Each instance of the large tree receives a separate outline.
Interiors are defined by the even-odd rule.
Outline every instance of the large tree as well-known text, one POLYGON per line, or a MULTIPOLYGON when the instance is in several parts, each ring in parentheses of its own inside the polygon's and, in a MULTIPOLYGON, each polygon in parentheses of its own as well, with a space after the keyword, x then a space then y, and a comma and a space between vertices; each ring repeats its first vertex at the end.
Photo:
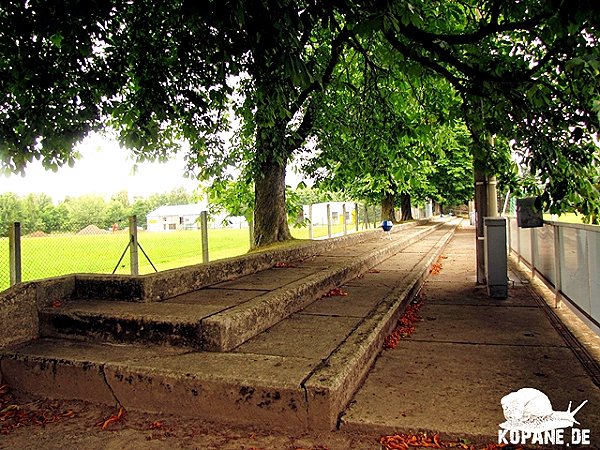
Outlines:
POLYGON ((184 0, 119 2, 51 1, 8 2, 0 12, 0 53, 3 59, 0 74, 4 89, 0 110, 3 116, 0 126, 0 150, 4 167, 14 171, 21 170, 31 159, 40 158, 48 168, 74 162, 73 145, 89 132, 110 126, 118 130, 120 141, 132 149, 139 158, 165 158, 179 147, 180 138, 191 143, 188 158, 191 168, 202 177, 220 176, 230 165, 247 163, 255 186, 255 245, 290 238, 285 209, 285 168, 294 150, 299 147, 310 128, 310 116, 304 113, 313 92, 323 89, 350 33, 333 3, 305 1, 219 1, 197 2, 184 0), (227 129, 233 90, 241 100, 236 112, 243 122, 242 130, 249 145, 226 150, 219 132, 227 129))
POLYGON ((345 48, 352 44, 369 53, 368 38, 360 46, 355 37, 381 36, 403 57, 447 78, 464 98, 464 112, 486 162, 494 149, 487 144, 488 134, 503 134, 516 140, 534 174, 540 176, 547 193, 544 200, 555 210, 575 206, 588 215, 599 209, 598 193, 586 179, 597 153, 590 137, 598 130, 598 10, 593 1, 527 0, 516 2, 489 0, 463 2, 416 0, 410 2, 285 0, 189 0, 116 2, 95 0, 12 0, 0 5, 0 79, 3 89, 0 105, 0 151, 3 167, 16 172, 37 157, 51 168, 74 161, 73 145, 89 132, 110 126, 118 130, 120 140, 142 158, 166 158, 184 139, 190 142, 189 165, 205 177, 218 176, 229 166, 245 162, 255 187, 255 246, 289 238, 285 207, 285 167, 313 127, 314 94, 325 89, 345 48), (231 111, 242 118, 242 145, 232 150, 223 145, 221 131, 226 129, 231 111), (231 99, 239 98, 239 108, 231 108, 231 99))

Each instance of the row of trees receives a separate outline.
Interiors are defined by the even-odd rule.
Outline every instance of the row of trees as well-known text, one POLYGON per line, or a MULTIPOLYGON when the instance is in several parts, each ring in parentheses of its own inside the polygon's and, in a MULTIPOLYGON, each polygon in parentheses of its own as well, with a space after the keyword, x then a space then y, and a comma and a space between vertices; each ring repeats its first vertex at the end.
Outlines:
POLYGON ((508 142, 512 142, 546 208, 555 213, 575 208, 590 218, 600 214, 597 133, 600 128, 600 28, 600 10, 593 0, 523 0, 516 2, 496 0, 387 1, 359 0, 243 0, 99 2, 5 1, 0 9, 0 78, 4 87, 0 105, 0 153, 4 169, 18 172, 36 157, 49 168, 75 162, 73 146, 91 131, 113 128, 138 158, 165 158, 187 140, 189 171, 216 184, 235 166, 244 185, 253 188, 254 244, 259 246, 291 238, 287 220, 285 174, 289 162, 306 155, 305 169, 310 176, 322 171, 322 182, 371 197, 377 196, 385 206, 419 192, 425 180, 440 195, 453 186, 452 179, 434 180, 434 163, 455 170, 466 147, 478 176, 503 175, 512 184, 508 142), (226 134, 232 123, 240 124, 235 133, 226 134), (224 137, 234 135, 227 146, 224 137))
POLYGON ((58 232, 76 232, 89 225, 95 225, 103 229, 110 229, 115 223, 122 227, 127 227, 128 217, 132 215, 137 215, 139 225, 146 226, 146 214, 160 206, 193 203, 193 196, 180 187, 167 193, 155 194, 143 199, 137 199, 131 204, 127 192, 121 192, 112 196, 107 202, 102 196, 92 195, 87 195, 76 197, 68 197, 56 205, 47 194, 31 194, 21 197, 13 193, 6 193, 0 194, 0 236, 7 236, 10 223, 17 221, 21 223, 21 230, 24 235, 40 231, 47 233, 58 232))

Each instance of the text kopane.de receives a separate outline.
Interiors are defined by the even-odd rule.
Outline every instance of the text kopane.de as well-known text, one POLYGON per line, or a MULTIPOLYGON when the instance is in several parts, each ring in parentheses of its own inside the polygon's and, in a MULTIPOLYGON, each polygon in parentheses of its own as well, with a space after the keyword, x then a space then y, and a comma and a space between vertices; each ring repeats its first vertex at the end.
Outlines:
POLYGON ((590 445, 590 430, 586 429, 572 428, 570 434, 563 428, 538 432, 531 432, 516 430, 509 430, 503 429, 498 431, 498 444, 506 444, 555 445, 590 445))

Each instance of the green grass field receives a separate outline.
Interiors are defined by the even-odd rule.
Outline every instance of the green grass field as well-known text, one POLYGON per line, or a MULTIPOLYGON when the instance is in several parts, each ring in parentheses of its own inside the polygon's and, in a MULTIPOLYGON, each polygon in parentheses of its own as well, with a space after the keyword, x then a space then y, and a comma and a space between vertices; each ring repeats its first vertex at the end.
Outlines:
MULTIPOLYGON (((22 281, 27 281, 75 273, 96 273, 111 274, 115 268, 128 243, 128 232, 94 235, 52 235, 41 237, 22 237, 21 243, 22 263, 22 281)), ((202 263, 201 231, 163 232, 139 232, 138 241, 158 271, 202 263)), ((247 228, 241 229, 209 229, 209 257, 211 261, 244 254, 249 250, 249 232, 247 228)), ((0 238, 0 291, 6 289, 9 283, 8 238, 0 238)), ((140 250, 139 255, 139 266, 140 274, 151 273, 155 271, 140 250)), ((115 274, 130 274, 129 251, 119 263, 115 274)), ((297 239, 308 239, 308 228, 291 228, 292 235, 297 239)), ((314 238, 327 236, 327 226, 314 227, 314 238)), ((332 227, 333 234, 342 232, 342 225, 332 227)), ((355 228, 349 227, 349 233, 355 228)))

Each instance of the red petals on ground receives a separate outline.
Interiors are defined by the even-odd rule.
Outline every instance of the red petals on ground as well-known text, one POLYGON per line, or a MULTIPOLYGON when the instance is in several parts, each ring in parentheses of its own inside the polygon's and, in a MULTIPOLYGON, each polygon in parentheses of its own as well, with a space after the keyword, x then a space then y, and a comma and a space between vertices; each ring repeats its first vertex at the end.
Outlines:
POLYGON ((344 296, 348 296, 349 294, 348 292, 344 291, 340 288, 334 288, 327 292, 323 297, 329 297, 344 296))
POLYGON ((390 335, 385 338, 383 348, 387 350, 395 348, 400 340, 400 339, 408 337, 416 330, 416 323, 420 321, 421 319, 419 312, 422 306, 421 299, 410 303, 406 308, 404 312, 398 321, 397 325, 390 335))
POLYGON ((8 385, 0 385, 0 435, 7 435, 18 428, 35 425, 44 426, 50 423, 56 422, 64 418, 72 417, 76 414, 71 410, 63 411, 58 410, 56 404, 48 401, 43 401, 20 405, 10 392, 8 385), (33 408, 34 404, 37 408, 33 408))
POLYGON ((124 419, 124 408, 121 406, 116 414, 112 415, 106 419, 97 423, 96 425, 101 427, 102 430, 106 430, 113 424, 120 422, 124 419))
MULTIPOLYGON (((498 450, 504 448, 504 445, 498 445, 493 443, 480 445, 474 445, 470 444, 465 441, 442 441, 438 434, 431 435, 426 433, 420 433, 415 435, 400 433, 395 435, 381 436, 380 441, 383 450, 408 450, 412 448, 453 449, 476 450, 498 450)), ((522 450, 524 447, 510 447, 515 450, 522 450)))
POLYGON ((447 259, 449 257, 443 255, 439 257, 436 263, 432 264, 432 266, 429 273, 433 275, 439 274, 442 269, 442 261, 443 259, 447 259))
POLYGON ((296 266, 292 264, 285 262, 278 262, 273 266, 276 268, 295 268, 296 266))

